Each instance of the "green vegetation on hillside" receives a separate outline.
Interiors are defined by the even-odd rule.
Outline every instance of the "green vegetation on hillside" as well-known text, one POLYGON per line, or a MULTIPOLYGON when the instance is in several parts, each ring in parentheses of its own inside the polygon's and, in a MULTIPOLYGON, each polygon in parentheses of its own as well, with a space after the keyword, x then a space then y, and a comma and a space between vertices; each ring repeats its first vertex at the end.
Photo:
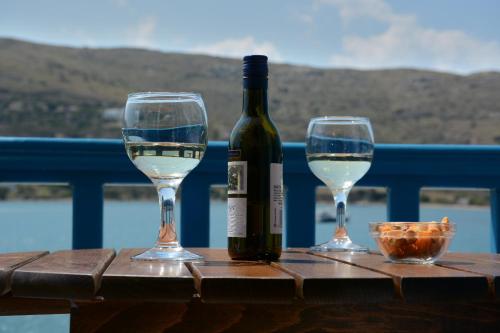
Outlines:
MULTIPOLYGON (((120 108, 125 104, 127 93, 134 91, 201 91, 206 104, 209 120, 209 140, 225 140, 241 112, 241 61, 197 55, 174 54, 134 49, 97 49, 57 47, 23 42, 10 39, 0 39, 0 135, 67 137, 119 137, 121 124, 120 108)), ((303 141, 309 118, 320 115, 358 115, 371 117, 377 142, 406 143, 451 143, 484 144, 500 143, 500 72, 481 73, 465 76, 427 71, 405 69, 366 71, 315 68, 272 64, 270 78, 270 110, 280 130, 282 138, 287 141, 303 141)))

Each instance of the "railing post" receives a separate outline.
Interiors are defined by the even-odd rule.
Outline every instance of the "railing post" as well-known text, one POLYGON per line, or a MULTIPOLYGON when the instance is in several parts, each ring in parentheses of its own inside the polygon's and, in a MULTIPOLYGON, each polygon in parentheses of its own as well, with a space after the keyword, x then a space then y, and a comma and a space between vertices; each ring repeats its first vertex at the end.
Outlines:
POLYGON ((294 175, 290 175, 287 180, 286 187, 286 226, 286 243, 287 247, 308 247, 314 245, 315 241, 315 230, 316 182, 311 176, 294 175))
POLYGON ((401 184, 393 185, 388 189, 387 213, 389 221, 419 221, 419 212, 420 196, 419 198, 420 187, 414 184, 402 183, 401 184))
POLYGON ((73 189, 73 222, 72 239, 73 249, 101 248, 103 244, 103 187, 102 183, 89 180, 81 181, 72 183, 73 189))
POLYGON ((211 183, 208 175, 196 173, 192 173, 183 181, 181 195, 182 195, 181 208, 181 221, 180 225, 181 233, 181 244, 185 247, 209 247, 209 221, 210 187, 211 183))
POLYGON ((493 252, 500 253, 500 188, 496 188, 491 190, 490 194, 491 208, 491 228, 492 232, 491 235, 492 239, 491 246, 491 251, 493 252))

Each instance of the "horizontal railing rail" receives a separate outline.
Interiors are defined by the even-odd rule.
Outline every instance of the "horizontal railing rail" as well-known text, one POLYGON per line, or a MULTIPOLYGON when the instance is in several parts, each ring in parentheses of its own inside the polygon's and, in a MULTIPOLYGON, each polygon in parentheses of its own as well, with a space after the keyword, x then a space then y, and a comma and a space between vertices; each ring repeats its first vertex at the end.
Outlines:
MULTIPOLYGON (((73 248, 93 248, 102 246, 103 214, 103 184, 132 184, 151 183, 132 164, 127 157, 121 140, 99 139, 4 138, 0 138, 0 182, 21 183, 69 183, 73 190, 73 248)), ((374 162, 368 173, 357 185, 375 187, 386 187, 388 191, 388 219, 392 221, 419 221, 419 191, 423 187, 464 188, 482 188, 490 190, 493 251, 500 251, 500 146, 430 145, 400 145, 378 144, 375 149, 374 162)), ((190 222, 180 224, 182 241, 185 246, 209 246, 209 202, 210 186, 227 184, 227 142, 210 142, 204 158, 200 164, 183 182, 181 196, 190 205, 181 205, 181 218, 190 222)), ((311 246, 315 240, 315 207, 316 187, 322 184, 309 170, 305 156, 304 143, 284 143, 284 181, 286 189, 287 245, 295 247, 311 246)))

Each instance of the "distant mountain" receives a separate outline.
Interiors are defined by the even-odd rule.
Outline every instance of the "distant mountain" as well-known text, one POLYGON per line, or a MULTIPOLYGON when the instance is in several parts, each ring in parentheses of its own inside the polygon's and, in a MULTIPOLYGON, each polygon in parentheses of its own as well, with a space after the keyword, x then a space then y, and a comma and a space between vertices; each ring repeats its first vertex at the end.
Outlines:
MULTIPOLYGON (((209 120, 209 138, 213 140, 226 139, 241 111, 241 63, 237 60, 197 55, 165 53, 136 49, 94 49, 61 47, 37 44, 10 39, 0 39, 0 135, 76 137, 120 137, 121 120, 120 113, 129 91, 196 91, 202 93, 207 107, 209 120)), ((321 69, 299 66, 270 64, 270 110, 284 140, 303 141, 309 118, 320 115, 359 115, 368 117, 373 121, 376 142, 409 143, 460 143, 485 144, 500 143, 500 72, 479 73, 466 76, 428 71, 406 69, 366 71, 333 69, 321 69)))

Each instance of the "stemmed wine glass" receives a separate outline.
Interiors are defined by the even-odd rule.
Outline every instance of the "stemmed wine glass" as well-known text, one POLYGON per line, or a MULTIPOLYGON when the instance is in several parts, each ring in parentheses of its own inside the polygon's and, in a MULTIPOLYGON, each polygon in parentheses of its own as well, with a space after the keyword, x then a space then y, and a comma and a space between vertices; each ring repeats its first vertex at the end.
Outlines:
POLYGON ((329 251, 355 251, 360 252, 369 250, 367 248, 354 244, 348 235, 345 223, 347 197, 354 184, 365 175, 371 165, 374 147, 374 140, 371 125, 369 119, 358 117, 338 117, 329 116, 311 119, 308 128, 306 142, 306 153, 309 166, 314 175, 320 179, 332 192, 336 207, 336 216, 337 226, 332 239, 325 243, 311 247, 312 251, 322 252, 329 251))
POLYGON ((204 154, 207 144, 207 117, 202 97, 195 93, 149 92, 129 94, 124 114, 125 127, 122 132, 127 153, 133 164, 151 180, 156 187, 158 192, 161 211, 161 223, 157 240, 154 247, 131 258, 137 260, 183 260, 194 261, 203 259, 202 257, 186 250, 181 247, 177 238, 174 214, 175 197, 177 189, 186 175, 198 165, 204 154))

